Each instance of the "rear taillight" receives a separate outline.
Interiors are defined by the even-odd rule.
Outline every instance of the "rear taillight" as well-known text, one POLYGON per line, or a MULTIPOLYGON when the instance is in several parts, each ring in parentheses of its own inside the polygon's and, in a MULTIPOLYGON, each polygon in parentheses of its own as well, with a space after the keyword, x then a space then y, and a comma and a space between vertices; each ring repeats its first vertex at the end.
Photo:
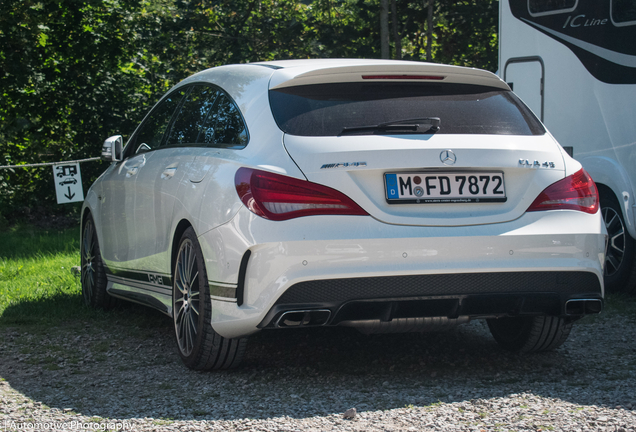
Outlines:
POLYGON ((316 215, 369 215, 349 198, 343 194, 331 188, 313 183, 265 171, 246 168, 240 168, 235 174, 235 184, 238 195, 247 208, 257 215, 267 219, 279 221, 305 216, 316 215))
POLYGON ((592 214, 597 213, 599 206, 599 198, 598 191, 594 182, 588 173, 583 168, 576 173, 561 180, 551 185, 542 192, 534 201, 527 211, 538 211, 568 209, 581 211, 592 214))

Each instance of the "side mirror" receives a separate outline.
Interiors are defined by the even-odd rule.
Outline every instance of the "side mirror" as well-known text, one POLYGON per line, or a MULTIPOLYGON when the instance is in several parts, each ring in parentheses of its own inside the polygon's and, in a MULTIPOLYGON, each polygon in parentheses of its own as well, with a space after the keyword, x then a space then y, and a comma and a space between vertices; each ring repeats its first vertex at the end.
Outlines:
POLYGON ((116 135, 110 137, 105 140, 103 146, 101 156, 102 160, 110 162, 122 161, 123 137, 120 135, 116 135))

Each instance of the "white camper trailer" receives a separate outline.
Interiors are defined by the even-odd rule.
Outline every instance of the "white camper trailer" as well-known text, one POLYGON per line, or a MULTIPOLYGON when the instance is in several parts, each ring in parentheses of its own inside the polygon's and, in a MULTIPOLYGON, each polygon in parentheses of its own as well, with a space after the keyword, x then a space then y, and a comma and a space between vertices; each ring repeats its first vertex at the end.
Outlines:
POLYGON ((550 132, 578 160, 591 175, 598 187, 601 199, 601 208, 609 236, 605 269, 605 286, 608 291, 636 292, 636 46, 636 0, 500 0, 499 56, 499 74, 546 125, 550 132))

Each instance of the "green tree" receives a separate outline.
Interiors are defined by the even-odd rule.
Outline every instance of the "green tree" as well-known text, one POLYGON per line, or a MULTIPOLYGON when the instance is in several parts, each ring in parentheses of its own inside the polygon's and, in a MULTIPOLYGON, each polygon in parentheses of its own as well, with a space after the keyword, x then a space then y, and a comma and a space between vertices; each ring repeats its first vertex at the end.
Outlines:
MULTIPOLYGON (((483 68, 493 71, 497 69, 498 0, 430 0, 433 7, 433 19, 431 49, 431 61, 483 68)), ((308 9, 310 24, 314 27, 321 57, 381 58, 380 24, 381 20, 381 0, 314 0, 308 9)), ((398 58, 396 47, 401 51, 401 58, 406 60, 425 61, 428 42, 428 0, 411 1, 403 0, 391 0, 391 11, 395 7, 395 14, 391 13, 389 18, 396 23, 391 36, 391 58, 398 58), (398 38, 394 36, 396 32, 400 32, 398 38)))
MULTIPOLYGON (((0 165, 59 161, 96 156, 105 137, 118 133, 128 135, 153 103, 170 87, 192 73, 221 64, 316 55, 311 47, 312 31, 306 24, 305 6, 294 1, 226 1, 122 0, 5 0, 0 3, 0 75, 0 165)), ((24 208, 45 207, 56 209, 50 168, 5 170, 0 171, 0 208, 6 214, 24 208)), ((85 189, 105 167, 100 162, 82 165, 85 189)))
MULTIPOLYGON (((0 164, 8 164, 66 160, 95 154, 95 143, 119 125, 131 122, 127 105, 135 98, 136 76, 121 70, 121 59, 126 57, 131 31, 124 23, 128 18, 127 10, 136 6, 137 1, 90 1, 80 2, 73 0, 5 0, 0 5, 0 68, 4 72, 0 79, 2 94, 0 101, 0 164)), ((53 204, 55 200, 52 190, 52 177, 50 169, 0 171, 2 186, 0 193, 0 205, 5 208, 17 205, 53 204)), ((100 168, 94 163, 86 172, 88 179, 100 168)))
MULTIPOLYGON (((498 11, 499 5, 497 0, 456 0, 452 1, 430 0, 433 12, 430 46, 431 50, 431 61, 441 63, 482 68, 495 72, 497 70, 498 22, 498 11)), ((427 61, 426 51, 429 44, 428 0, 418 1, 404 1, 396 0, 397 15, 399 19, 400 38, 403 59, 419 61, 427 61)))
POLYGON ((444 7, 440 7, 440 15, 435 28, 438 43, 434 59, 439 62, 481 68, 495 72, 498 67, 498 16, 499 2, 492 0, 464 0, 445 3, 444 7))
MULTIPOLYGON (((129 135, 148 110, 168 88, 195 72, 223 64, 294 58, 327 57, 380 58, 380 0, 15 0, 2 0, 0 7, 0 165, 59 161, 96 156, 104 139, 115 134, 129 135)), ((498 2, 494 0, 431 0, 434 11, 431 47, 433 61, 479 67, 495 70, 497 66, 497 21, 498 2)), ((67 207, 55 206, 51 169, 38 169, 0 170, 0 212, 17 217, 22 214, 19 210, 43 206, 49 211, 66 211, 67 207)), ((392 38, 393 56, 416 61, 426 60, 428 1, 391 0, 392 38)), ((81 165, 85 190, 105 167, 100 161, 81 165)))

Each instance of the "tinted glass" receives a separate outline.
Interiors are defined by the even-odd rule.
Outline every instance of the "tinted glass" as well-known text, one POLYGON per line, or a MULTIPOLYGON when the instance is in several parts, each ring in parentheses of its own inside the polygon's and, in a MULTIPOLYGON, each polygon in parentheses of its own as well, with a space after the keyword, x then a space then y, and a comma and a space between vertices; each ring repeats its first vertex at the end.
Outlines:
POLYGON ((188 91, 181 89, 166 97, 150 114, 136 135, 133 145, 135 152, 142 144, 146 144, 150 149, 154 149, 160 146, 163 136, 175 110, 178 106, 183 96, 188 91))
POLYGON ((614 22, 618 23, 631 22, 636 21, 636 0, 612 0, 612 18, 614 22))
POLYGON ((233 147, 244 147, 248 142, 247 130, 237 107, 226 95, 221 93, 218 98, 213 108, 209 114, 204 126, 201 130, 199 135, 198 142, 212 146, 233 147))
MULTIPOLYGON (((438 134, 486 134, 539 135, 545 133, 543 126, 512 92, 494 88, 462 84, 388 82, 384 83, 347 83, 325 84, 291 87, 270 91, 270 104, 277 123, 284 132, 294 135, 309 136, 339 136, 345 127, 350 128, 427 117, 439 117, 442 124, 438 134)), ((400 133, 395 131, 367 130, 358 133, 371 134, 385 133, 390 134, 400 133)))
POLYGON ((208 86, 194 86, 188 95, 179 112, 176 117, 165 145, 177 145, 196 144, 199 133, 202 129, 206 119, 219 93, 215 88, 208 86))
POLYGON ((529 9, 531 13, 537 13, 557 11, 571 9, 576 5, 576 0, 529 0, 529 9))

